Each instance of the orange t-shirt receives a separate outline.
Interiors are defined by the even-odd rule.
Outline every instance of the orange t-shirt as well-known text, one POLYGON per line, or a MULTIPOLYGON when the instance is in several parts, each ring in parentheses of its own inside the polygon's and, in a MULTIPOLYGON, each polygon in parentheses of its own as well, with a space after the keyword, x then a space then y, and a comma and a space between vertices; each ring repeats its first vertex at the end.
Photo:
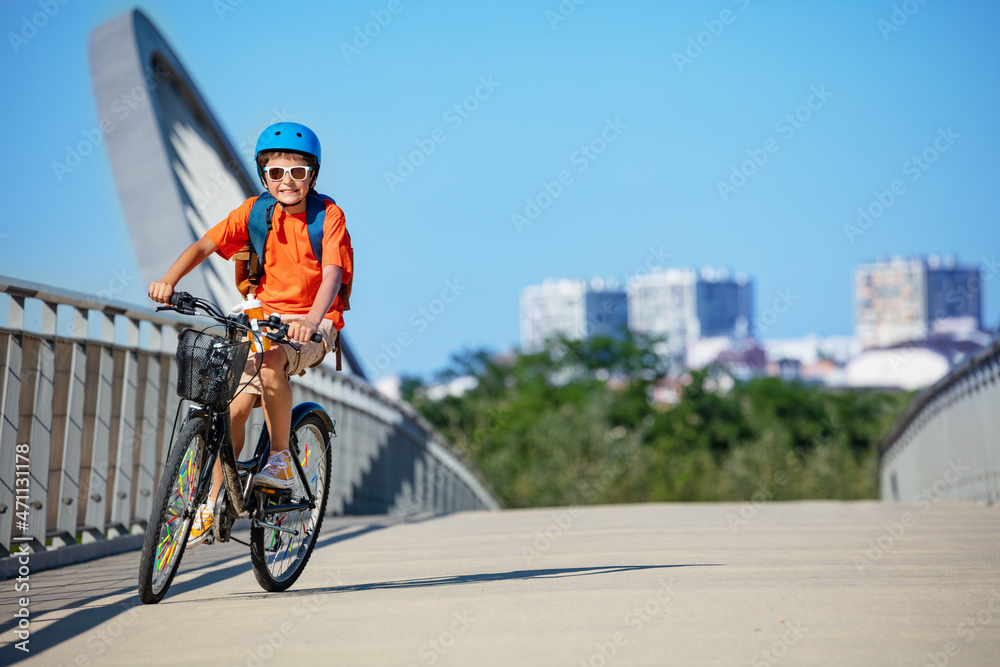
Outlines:
MULTIPOLYGON (((280 206, 275 206, 271 231, 268 235, 264 257, 264 275, 256 292, 263 305, 265 316, 273 313, 306 315, 312 306, 322 281, 322 269, 313 252, 306 226, 306 212, 290 215, 280 206)), ((343 211, 335 203, 327 202, 323 226, 323 265, 336 265, 343 270, 342 283, 348 283, 352 276, 351 240, 346 227, 343 211)), ((218 248, 218 254, 228 260, 249 242, 248 224, 250 211, 257 197, 248 199, 205 234, 218 248)), ((338 293, 325 318, 330 319, 339 331, 343 326, 343 302, 338 293)))

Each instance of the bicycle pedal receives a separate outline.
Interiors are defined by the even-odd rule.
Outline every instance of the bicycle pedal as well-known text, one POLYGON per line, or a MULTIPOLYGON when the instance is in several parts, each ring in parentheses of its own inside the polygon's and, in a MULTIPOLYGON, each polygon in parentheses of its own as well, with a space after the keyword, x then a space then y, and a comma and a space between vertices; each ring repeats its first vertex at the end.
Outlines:
POLYGON ((275 504, 282 504, 290 501, 291 495, 290 490, 280 489, 276 489, 268 487, 256 487, 264 495, 268 502, 275 504))
POLYGON ((233 522, 233 518, 231 514, 225 494, 220 494, 216 502, 214 520, 212 530, 212 535, 215 541, 225 543, 229 541, 233 522))

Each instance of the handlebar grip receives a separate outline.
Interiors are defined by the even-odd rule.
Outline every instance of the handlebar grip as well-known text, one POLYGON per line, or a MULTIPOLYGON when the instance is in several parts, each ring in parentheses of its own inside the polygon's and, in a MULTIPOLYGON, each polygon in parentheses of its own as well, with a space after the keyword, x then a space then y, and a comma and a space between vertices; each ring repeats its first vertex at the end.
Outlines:
POLYGON ((190 296, 188 293, 180 291, 174 291, 171 295, 169 299, 169 303, 171 306, 178 307, 182 305, 184 301, 189 300, 190 296))
POLYGON ((323 338, 321 334, 319 332, 315 332, 311 337, 311 341, 317 343, 321 343, 323 342, 323 338))

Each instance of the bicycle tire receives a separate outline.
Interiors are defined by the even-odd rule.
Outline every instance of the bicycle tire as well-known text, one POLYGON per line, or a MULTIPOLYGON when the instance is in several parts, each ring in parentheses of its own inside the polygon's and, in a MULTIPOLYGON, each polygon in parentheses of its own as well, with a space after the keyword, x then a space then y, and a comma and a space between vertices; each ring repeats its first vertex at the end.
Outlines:
POLYGON ((180 564, 193 521, 193 516, 183 517, 187 507, 197 507, 194 498, 207 461, 208 420, 202 417, 193 417, 185 423, 169 453, 165 464, 145 536, 140 562, 138 592, 143 603, 154 604, 162 600, 170 586, 180 564))
MULTIPOLYGON (((323 419, 313 411, 304 415, 291 429, 299 444, 299 460, 316 501, 315 509, 288 513, 277 517, 274 524, 299 531, 298 535, 292 536, 270 528, 255 526, 251 528, 251 560, 257 581, 265 591, 274 592, 286 590, 295 582, 305 567, 311 555, 323 521, 329 493, 331 470, 330 434, 323 419)), ((296 473, 296 484, 292 492, 292 502, 304 502, 306 497, 301 478, 296 473)))

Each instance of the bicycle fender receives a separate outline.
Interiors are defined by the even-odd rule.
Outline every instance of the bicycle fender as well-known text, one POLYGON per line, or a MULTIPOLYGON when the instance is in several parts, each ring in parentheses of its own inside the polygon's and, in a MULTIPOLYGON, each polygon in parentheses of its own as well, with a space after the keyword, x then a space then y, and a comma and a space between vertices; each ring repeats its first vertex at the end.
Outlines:
POLYGON ((205 407, 200 405, 192 405, 188 410, 185 422, 190 419, 196 417, 203 417, 211 423, 211 411, 205 407))
POLYGON ((335 424, 326 411, 322 406, 314 402, 305 402, 297 405, 292 409, 291 421, 293 430, 300 420, 308 414, 315 412, 328 428, 332 437, 336 437, 335 428, 335 424))

